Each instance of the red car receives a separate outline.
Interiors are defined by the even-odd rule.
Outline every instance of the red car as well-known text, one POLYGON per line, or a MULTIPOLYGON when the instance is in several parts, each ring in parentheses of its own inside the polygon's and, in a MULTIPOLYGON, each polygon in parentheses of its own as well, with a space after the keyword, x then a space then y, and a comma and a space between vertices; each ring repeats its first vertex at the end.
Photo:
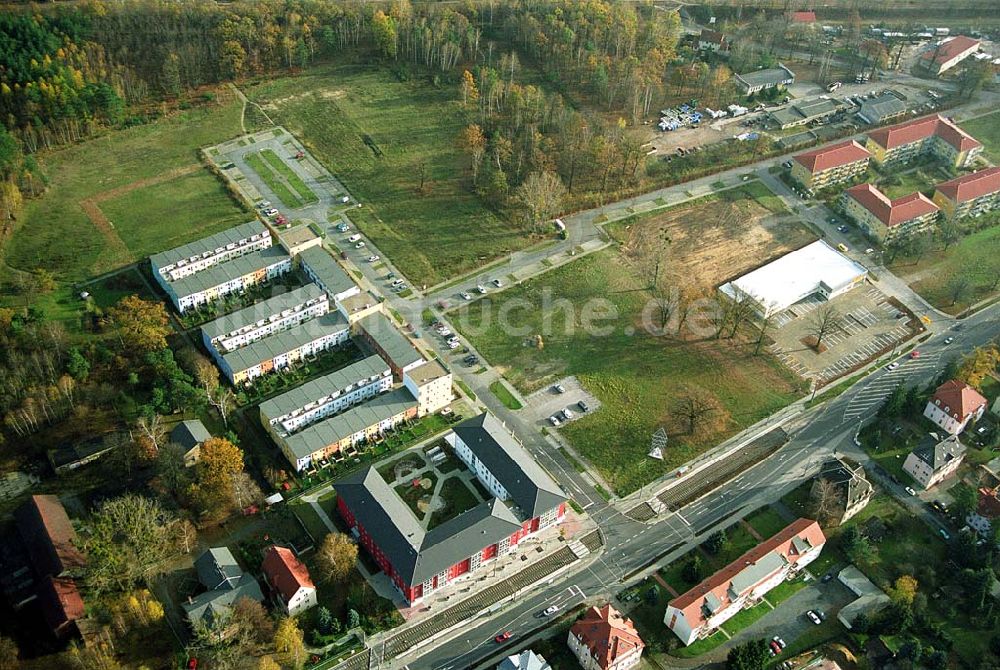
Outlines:
POLYGON ((773 640, 770 643, 770 647, 774 655, 780 654, 782 650, 781 646, 777 642, 773 640))
POLYGON ((198 660, 195 656, 188 659, 187 668, 189 670, 197 670, 198 666, 198 660))
POLYGON ((495 642, 500 643, 504 642, 511 638, 512 634, 510 630, 502 632, 495 637, 495 642))
POLYGON ((916 350, 915 350, 910 353, 910 358, 912 359, 916 359, 920 357, 920 352, 916 350))

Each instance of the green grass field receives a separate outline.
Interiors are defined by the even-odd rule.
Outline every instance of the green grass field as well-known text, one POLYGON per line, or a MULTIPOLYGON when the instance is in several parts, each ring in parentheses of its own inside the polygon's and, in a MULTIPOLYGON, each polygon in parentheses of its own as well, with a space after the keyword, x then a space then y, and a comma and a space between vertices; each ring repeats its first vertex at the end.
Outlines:
POLYGON ((271 168, 261 155, 261 153, 252 152, 244 155, 244 160, 265 184, 278 198, 285 207, 295 209, 302 207, 303 203, 277 175, 271 168))
POLYGON ((925 192, 933 191, 934 184, 943 180, 942 176, 935 171, 928 171, 922 168, 894 175, 878 184, 878 188, 890 199, 895 199, 918 191, 925 192))
POLYGON ((929 252, 917 263, 905 258, 899 259, 889 268, 896 274, 909 282, 914 289, 935 306, 949 313, 957 313, 966 307, 991 296, 996 292, 993 287, 995 278, 1000 270, 1000 221, 993 226, 969 235, 956 244, 945 250, 935 249, 929 252), (952 290, 961 277, 969 282, 968 288, 954 302, 952 290))
POLYGON ((156 252, 175 247, 196 238, 206 236, 248 221, 254 216, 237 208, 221 181, 205 170, 177 177, 168 181, 136 189, 116 198, 101 202, 100 207, 135 258, 141 258, 156 252))
POLYGON ((1000 162, 1000 110, 960 124, 963 129, 981 142, 984 146, 984 153, 995 163, 1000 162))
POLYGON ((261 155, 264 159, 277 174, 283 177, 304 203, 310 203, 318 201, 318 198, 313 191, 309 189, 297 173, 276 154, 270 149, 261 150, 261 155))
MULTIPOLYGON (((135 127, 38 156, 51 182, 45 195, 27 201, 21 222, 5 250, 4 261, 12 268, 27 271, 41 266, 50 269, 62 281, 79 281, 102 269, 101 256, 108 250, 105 238, 91 222, 80 205, 81 201, 140 180, 160 177, 167 171, 197 164, 199 148, 231 137, 239 133, 240 104, 234 100, 174 114, 151 124, 135 127)), ((142 230, 142 247, 168 248, 179 238, 196 239, 204 234, 201 228, 192 229, 189 236, 163 221, 156 221, 151 230, 142 230)), ((125 233, 119 232, 128 247, 132 242, 125 233)), ((211 217, 218 216, 218 208, 213 204, 211 217)), ((231 204, 232 213, 239 210, 231 204)))
POLYGON ((529 393, 564 375, 576 375, 604 406, 560 429, 582 455, 589 459, 620 494, 625 494, 686 461, 735 432, 788 404, 802 391, 801 382, 770 356, 755 356, 735 340, 682 341, 650 335, 641 327, 640 314, 647 302, 646 283, 636 279, 616 251, 606 249, 493 297, 480 300, 454 315, 452 321, 521 393, 529 393), (683 383, 691 383, 714 392, 724 410, 724 429, 707 435, 684 436, 670 417, 670 407, 683 383), (652 435, 659 426, 666 426, 670 439, 663 462, 646 457, 652 435), (583 319, 590 312, 618 315, 596 321, 597 328, 583 328, 583 319), (544 349, 530 345, 533 336, 543 335, 544 349), (511 330, 496 323, 506 310, 511 330), (594 334, 597 329, 605 329, 603 336, 594 334))
POLYGON ((490 390, 503 404, 506 408, 513 410, 518 410, 522 408, 522 404, 518 400, 511 392, 502 381, 498 380, 489 385, 490 390))
POLYGON ((523 247, 532 242, 523 228, 496 215, 468 188, 465 159, 455 142, 466 121, 452 86, 433 87, 424 81, 400 82, 391 73, 372 67, 350 66, 312 68, 304 74, 254 85, 246 93, 267 110, 268 114, 302 140, 304 144, 364 205, 349 215, 413 283, 432 285, 523 247), (426 167, 425 192, 419 193, 421 165, 426 167))

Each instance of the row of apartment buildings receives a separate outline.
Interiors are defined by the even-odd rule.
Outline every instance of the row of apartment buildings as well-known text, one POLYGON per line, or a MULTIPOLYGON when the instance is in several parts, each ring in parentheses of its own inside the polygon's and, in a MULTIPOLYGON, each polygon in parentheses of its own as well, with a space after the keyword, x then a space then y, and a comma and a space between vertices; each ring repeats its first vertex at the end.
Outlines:
POLYGON ((411 605, 433 592, 481 569, 492 561, 516 551, 520 542, 540 531, 560 523, 566 514, 567 495, 499 419, 487 412, 459 423, 446 438, 456 454, 490 493, 490 498, 440 525, 428 529, 374 467, 368 467, 336 483, 338 511, 362 545, 411 605))
MULTIPOLYGON (((982 151, 982 145, 947 119, 937 115, 870 132, 865 147, 853 139, 794 156, 790 176, 806 188, 819 189, 850 181, 865 174, 871 160, 883 168, 897 166, 924 155, 932 155, 957 168, 968 167, 982 151)), ((976 216, 995 209, 1000 201, 1000 168, 990 168, 938 184, 932 199, 918 192, 891 199, 871 183, 856 184, 841 195, 842 210, 872 238, 884 242, 899 234, 908 234, 928 228, 942 216, 950 219, 976 216)))

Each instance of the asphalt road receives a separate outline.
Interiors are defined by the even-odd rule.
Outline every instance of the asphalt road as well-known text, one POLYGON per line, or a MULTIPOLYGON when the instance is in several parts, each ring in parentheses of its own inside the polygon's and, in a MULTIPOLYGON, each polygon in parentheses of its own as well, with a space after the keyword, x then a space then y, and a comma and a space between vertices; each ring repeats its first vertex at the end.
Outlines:
MULTIPOLYGON (((553 602, 567 608, 581 602, 606 600, 622 590, 634 571, 641 570, 653 562, 665 563, 683 554, 719 524, 733 520, 775 500, 816 472, 827 457, 844 453, 867 465, 869 458, 852 441, 861 422, 871 417, 896 384, 928 384, 940 373, 949 357, 960 354, 997 337, 1000 306, 992 306, 965 320, 958 332, 942 328, 938 334, 920 345, 921 357, 914 360, 906 359, 895 371, 879 370, 866 377, 842 395, 809 411, 786 429, 792 434, 790 441, 770 457, 713 492, 651 525, 635 522, 610 505, 602 505, 591 513, 605 534, 605 552, 583 560, 583 567, 536 588, 531 595, 524 597, 495 613, 473 620, 447 640, 430 643, 393 662, 391 667, 441 670, 471 667, 475 662, 496 653, 498 646, 493 637, 504 631, 511 631, 515 641, 547 623, 536 615, 553 602), (947 335, 955 338, 951 345, 943 344, 947 335)), ((930 523, 937 523, 933 517, 914 507, 930 523)), ((911 497, 892 489, 905 500, 911 497)))

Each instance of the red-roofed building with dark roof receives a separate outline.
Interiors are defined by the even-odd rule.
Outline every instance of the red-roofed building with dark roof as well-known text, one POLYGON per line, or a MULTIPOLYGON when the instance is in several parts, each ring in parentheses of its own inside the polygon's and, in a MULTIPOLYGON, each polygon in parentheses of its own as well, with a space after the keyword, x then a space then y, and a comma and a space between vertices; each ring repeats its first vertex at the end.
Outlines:
POLYGON ((937 185, 933 200, 948 219, 955 219, 970 216, 975 217, 1000 207, 1000 167, 993 167, 941 183, 937 185))
POLYGON ((882 242, 901 234, 912 234, 933 225, 938 216, 939 210, 936 204, 921 193, 917 192, 892 200, 871 184, 863 183, 847 189, 842 195, 841 202, 845 213, 872 237, 882 242))
POLYGON ((939 386, 925 407, 924 416, 952 435, 957 435, 963 431, 970 421, 978 421, 985 411, 988 401, 972 387, 961 381, 952 379, 939 386))
POLYGON ((742 610, 756 605, 766 593, 799 571, 818 557, 827 539, 816 521, 800 518, 772 537, 762 542, 688 591, 668 602, 664 623, 687 645, 712 634, 726 621, 742 610))
POLYGON ((922 67, 934 74, 939 75, 955 66, 965 59, 978 51, 982 42, 978 40, 962 35, 958 35, 941 41, 936 45, 930 48, 921 55, 919 62, 922 67))
POLYGON ((307 567, 296 556, 293 551, 285 547, 271 546, 265 550, 262 571, 264 578, 274 597, 290 617, 317 605, 317 592, 307 567))
POLYGON ((789 13, 789 19, 790 23, 805 24, 815 23, 817 19, 815 11, 794 11, 789 13))
POLYGON ((55 636, 61 638, 71 634, 75 631, 75 623, 84 616, 85 610, 82 598, 75 582, 72 578, 56 577, 49 575, 42 580, 38 590, 38 597, 43 616, 48 626, 55 636))
POLYGON ((27 548, 32 561, 34 571, 40 576, 50 575, 57 577, 81 575, 86 563, 84 556, 77 544, 77 536, 63 505, 55 495, 34 495, 19 507, 15 513, 17 529, 27 548))
POLYGON ((911 161, 924 154, 931 154, 959 168, 968 166, 982 151, 981 143, 947 119, 939 115, 932 115, 896 125, 878 129, 868 134, 866 147, 878 165, 903 163, 911 161))
POLYGON ((729 43, 724 34, 721 32, 705 28, 702 30, 698 40, 698 49, 705 50, 719 52, 729 51, 729 43))
POLYGON ((867 170, 870 153, 856 141, 849 140, 794 156, 791 169, 791 177, 806 188, 817 189, 851 180, 867 170))
POLYGON ((585 670, 625 670, 638 666, 645 645, 631 620, 624 617, 609 604, 602 607, 591 607, 570 629, 567 640, 567 644, 585 670))

